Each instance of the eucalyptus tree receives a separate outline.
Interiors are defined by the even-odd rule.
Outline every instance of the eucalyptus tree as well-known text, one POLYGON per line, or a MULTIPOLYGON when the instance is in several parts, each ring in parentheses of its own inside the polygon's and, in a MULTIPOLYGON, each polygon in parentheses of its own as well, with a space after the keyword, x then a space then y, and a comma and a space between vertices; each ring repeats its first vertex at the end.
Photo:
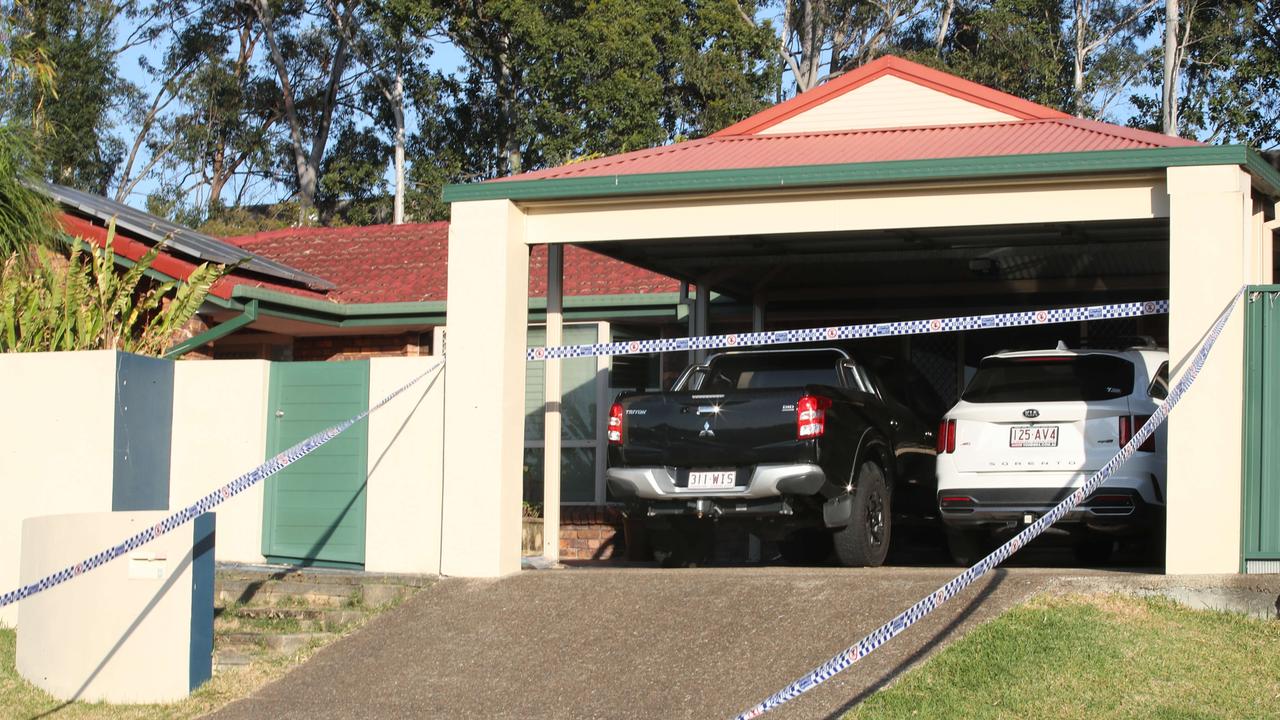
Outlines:
MULTIPOLYGON (((299 207, 299 222, 306 225, 312 222, 326 152, 337 114, 349 105, 357 84, 353 69, 351 44, 323 6, 318 8, 300 0, 244 0, 254 12, 265 46, 267 61, 273 72, 278 113, 285 128, 286 168, 281 177, 295 192, 299 207)), ((339 24, 349 27, 356 15, 360 0, 343 0, 336 5, 339 24)))
MULTIPOLYGON (((862 65, 886 51, 907 27, 936 11, 931 0, 774 0, 763 6, 778 12, 776 51, 791 73, 798 93, 812 88, 828 77, 862 65)), ((746 3, 739 3, 739 11, 743 20, 752 25, 772 26, 771 18, 760 22, 761 9, 746 3)), ((948 24, 954 3, 949 2, 940 11, 948 24)))
POLYGON ((1182 76, 1175 118, 1181 133, 1209 142, 1231 142, 1248 143, 1263 149, 1275 149, 1280 143, 1280 4, 1266 0, 1190 0, 1182 6, 1177 62, 1182 76))
POLYGON ((464 63, 457 73, 436 75, 420 88, 415 98, 422 115, 418 143, 438 150, 437 161, 460 179, 497 177, 580 158, 645 148, 680 138, 712 132, 764 106, 777 83, 777 64, 771 53, 771 32, 743 24, 734 0, 602 0, 598 2, 551 2, 547 0, 472 0, 446 4, 440 28, 446 39, 461 51, 464 63))
MULTIPOLYGON (((440 18, 440 12, 431 4, 414 0, 372 0, 357 8, 353 17, 344 16, 335 0, 323 0, 334 26, 367 72, 360 105, 379 127, 388 128, 393 151, 394 193, 392 223, 401 224, 405 218, 407 129, 406 124, 406 83, 415 82, 427 71, 425 63, 431 54, 431 44, 422 40, 435 30, 440 18)), ((348 146, 366 133, 352 126, 342 132, 348 146)), ((365 137, 362 145, 369 149, 370 138, 365 137)), ((353 158, 351 153, 343 153, 345 162, 353 158)), ((371 183, 364 183, 360 188, 367 189, 371 183)))

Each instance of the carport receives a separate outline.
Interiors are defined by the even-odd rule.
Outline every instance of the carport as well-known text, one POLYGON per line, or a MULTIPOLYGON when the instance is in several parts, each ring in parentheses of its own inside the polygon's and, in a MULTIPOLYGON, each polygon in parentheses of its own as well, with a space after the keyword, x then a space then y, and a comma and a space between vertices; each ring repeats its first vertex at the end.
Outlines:
MULTIPOLYGON (((1175 370, 1197 346, 1215 317, 1242 285, 1273 282, 1272 223, 1280 174, 1248 147, 1205 145, 1072 117, 901 59, 886 57, 703 139, 446 190, 451 207, 442 573, 494 577, 518 570, 529 247, 544 243, 553 249, 548 266, 547 345, 559 344, 558 247, 574 243, 691 282, 699 288, 695 331, 707 333, 710 292, 726 294, 754 307, 745 329, 769 329, 1170 298, 1167 339, 1175 370)), ((1240 565, 1244 326, 1241 312, 1232 321, 1195 387, 1169 423, 1167 572, 1173 573, 1238 572, 1240 565)), ((555 548, 556 507, 558 372, 547 372, 547 543, 555 548)), ((1164 326, 1136 329, 1163 336, 1164 326)))

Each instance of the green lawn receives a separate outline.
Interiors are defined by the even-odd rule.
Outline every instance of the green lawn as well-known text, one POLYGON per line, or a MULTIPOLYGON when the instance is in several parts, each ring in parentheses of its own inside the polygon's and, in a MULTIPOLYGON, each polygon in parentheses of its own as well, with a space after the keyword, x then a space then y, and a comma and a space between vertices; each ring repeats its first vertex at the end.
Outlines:
POLYGON ((844 720, 878 720, 891 718, 1073 718, 1093 720, 1113 718, 1206 719, 1280 718, 1280 622, 1256 620, 1233 614, 1190 610, 1165 600, 1111 596, 1041 597, 979 627, 846 715, 844 720))

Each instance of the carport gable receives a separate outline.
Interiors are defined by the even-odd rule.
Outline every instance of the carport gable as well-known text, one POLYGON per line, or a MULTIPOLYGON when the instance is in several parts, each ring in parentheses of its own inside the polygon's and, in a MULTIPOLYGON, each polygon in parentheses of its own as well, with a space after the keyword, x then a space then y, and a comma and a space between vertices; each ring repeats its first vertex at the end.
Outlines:
POLYGON ((1237 148, 1227 156, 1200 152, 1209 149, 1198 142, 1075 117, 909 61, 887 56, 701 139, 551 168, 478 184, 450 186, 445 192, 445 201, 496 199, 531 200, 700 191, 720 191, 1032 175, 1053 175, 1161 169, 1182 164, 1266 164, 1237 148))

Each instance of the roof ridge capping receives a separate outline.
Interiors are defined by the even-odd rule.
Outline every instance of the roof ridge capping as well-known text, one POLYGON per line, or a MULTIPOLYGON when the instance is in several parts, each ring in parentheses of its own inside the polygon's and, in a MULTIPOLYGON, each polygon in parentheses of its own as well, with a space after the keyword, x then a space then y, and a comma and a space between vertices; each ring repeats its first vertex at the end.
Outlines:
POLYGON ((711 138, 755 134, 882 77, 891 76, 1011 115, 1021 120, 1043 120, 1072 118, 1069 114, 1030 101, 894 55, 885 55, 871 62, 844 73, 796 96, 712 134, 711 138))

